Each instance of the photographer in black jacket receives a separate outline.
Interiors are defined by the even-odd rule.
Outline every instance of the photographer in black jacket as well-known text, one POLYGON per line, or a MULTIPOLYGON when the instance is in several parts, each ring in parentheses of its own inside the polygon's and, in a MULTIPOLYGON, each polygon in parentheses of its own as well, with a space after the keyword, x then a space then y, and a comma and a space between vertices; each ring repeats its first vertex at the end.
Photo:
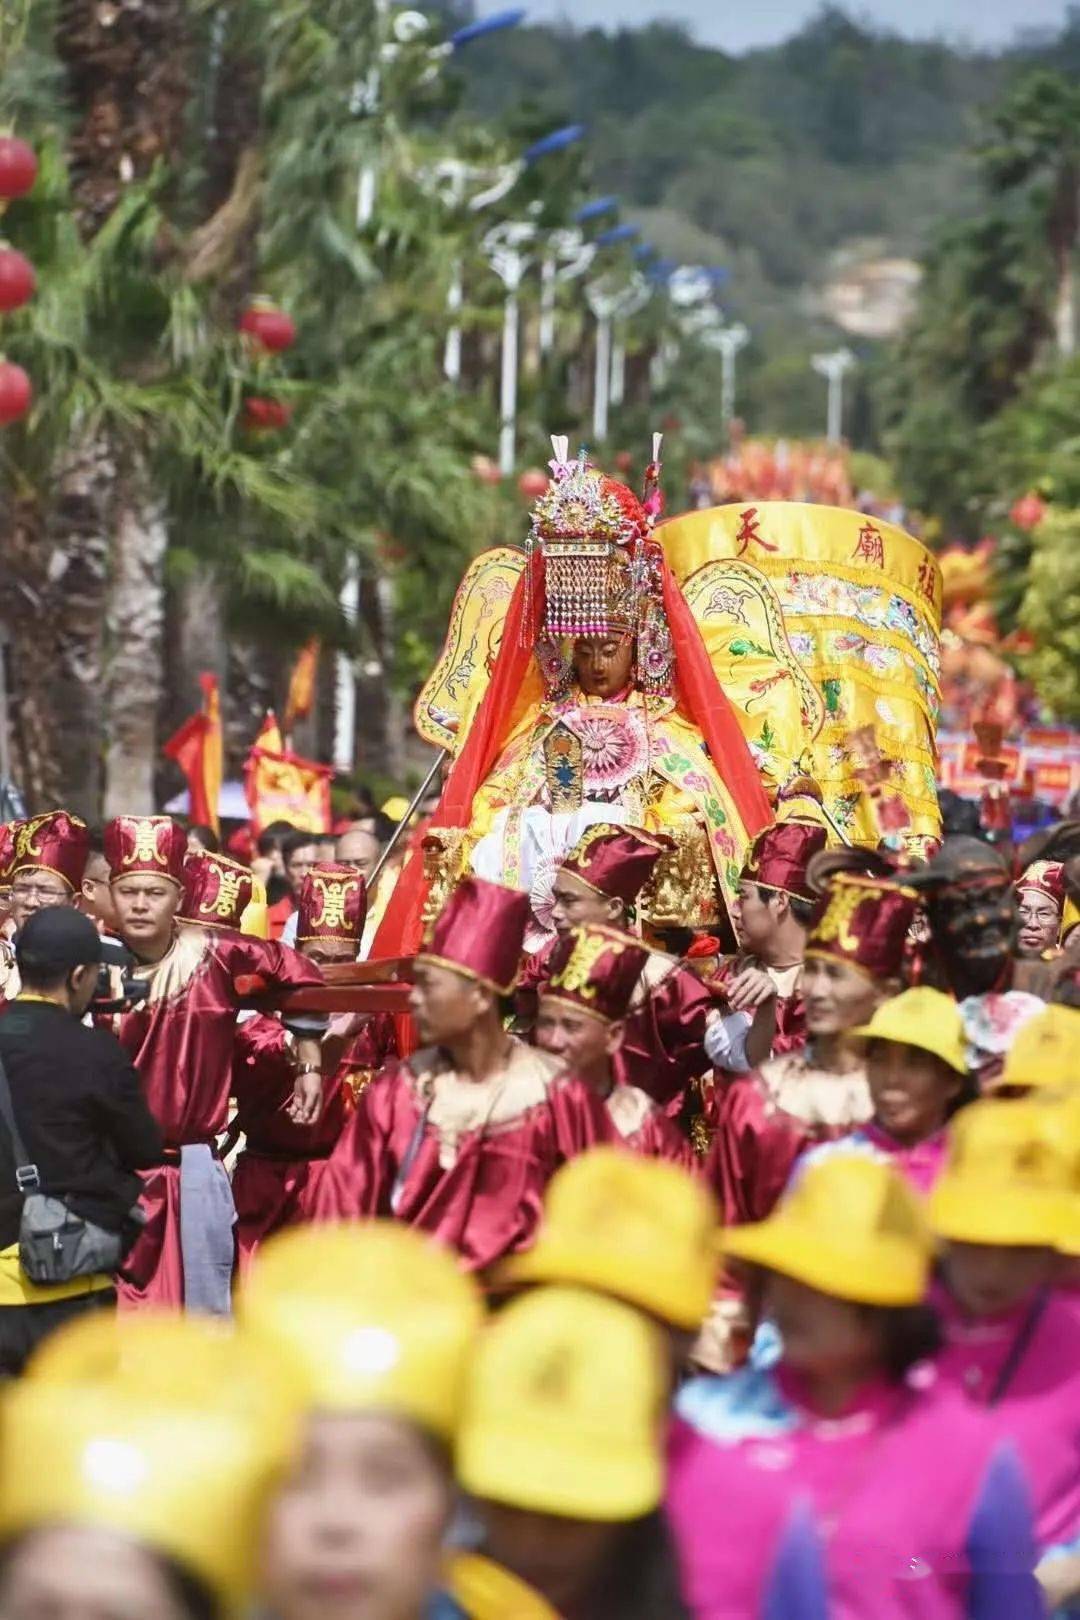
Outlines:
MULTIPOLYGON (((18 998, 0 1016, 0 1057, 7 1077, 15 1118, 29 1161, 37 1166, 43 1192, 62 1199, 74 1213, 110 1231, 124 1232, 141 1187, 134 1171, 161 1161, 162 1134, 144 1101, 135 1069, 117 1041, 106 1031, 88 1028, 81 1021, 95 993, 102 954, 101 940, 89 919, 69 906, 45 908, 29 918, 16 939, 16 956, 22 987, 18 998)), ((19 1266, 18 1245, 23 1198, 16 1184, 16 1155, 8 1132, 0 1125, 0 1375, 17 1375, 35 1345, 60 1323, 81 1312, 116 1305, 114 1278, 102 1275, 81 1278, 45 1288, 32 1284, 19 1266)))

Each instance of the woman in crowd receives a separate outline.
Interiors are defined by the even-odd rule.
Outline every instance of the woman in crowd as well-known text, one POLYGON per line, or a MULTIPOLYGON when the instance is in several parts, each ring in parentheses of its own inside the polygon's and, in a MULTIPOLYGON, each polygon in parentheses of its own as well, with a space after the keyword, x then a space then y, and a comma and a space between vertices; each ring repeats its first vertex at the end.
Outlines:
POLYGON ((254 1592, 255 1558, 262 1517, 296 1434, 289 1385, 253 1351, 196 1318, 84 1318, 55 1335, 38 1353, 26 1376, 5 1393, 0 1414, 0 1614, 10 1620, 229 1620, 246 1613, 254 1592))
POLYGON ((865 1039, 867 1077, 873 1109, 872 1120, 849 1136, 813 1149, 797 1164, 795 1173, 831 1154, 854 1151, 888 1160, 921 1193, 928 1193, 944 1166, 947 1142, 946 1125, 959 1108, 973 1100, 974 1087, 967 1077, 963 1024, 953 999, 929 987, 915 987, 880 1005, 868 1024, 854 1032, 865 1039))
POLYGON ((462 1556, 453 1568, 450 1587, 460 1614, 479 1620, 678 1620, 685 1614, 659 1508, 663 1489, 663 1430, 669 1381, 662 1335, 641 1313, 615 1300, 569 1287, 537 1288, 504 1308, 482 1339, 468 1387, 458 1449, 458 1478, 474 1500, 480 1535, 479 1556, 462 1556))
POLYGON ((273 1350, 289 1369, 306 1414, 298 1459, 271 1507, 264 1544, 264 1589, 274 1620, 432 1620, 445 1536, 456 1500, 450 1459, 465 1370, 482 1316, 479 1294, 448 1253, 415 1232, 387 1221, 352 1227, 296 1228, 267 1242, 240 1292, 238 1310, 246 1335, 273 1350))
POLYGON ((726 1234, 729 1254, 764 1269, 766 1306, 784 1341, 782 1360, 771 1372, 750 1367, 726 1379, 702 1378, 685 1385, 676 1404, 680 1419, 672 1440, 668 1508, 683 1563, 684 1591, 697 1620, 741 1620, 762 1612, 761 1586, 795 1502, 805 1504, 821 1547, 824 1612, 848 1620, 1033 1620, 1042 1613, 1024 1478, 981 1414, 922 1363, 937 1341, 933 1318, 923 1305, 933 1248, 916 1195, 888 1164, 851 1154, 810 1166, 769 1221, 726 1234))
POLYGON ((972 1108, 955 1124, 948 1164, 930 1203, 931 1221, 943 1247, 939 1303, 946 1341, 939 1364, 945 1377, 976 1404, 987 1409, 993 1426, 1016 1446, 1033 1494, 1038 1549, 1051 1557, 1039 1568, 1054 1599, 1080 1597, 1080 1577, 1068 1579, 1053 1554, 1080 1551, 1080 1307, 1076 1295, 1057 1286, 1063 1271, 1060 1253, 1075 1242, 1077 1100, 1067 1103, 987 1100, 972 1108))

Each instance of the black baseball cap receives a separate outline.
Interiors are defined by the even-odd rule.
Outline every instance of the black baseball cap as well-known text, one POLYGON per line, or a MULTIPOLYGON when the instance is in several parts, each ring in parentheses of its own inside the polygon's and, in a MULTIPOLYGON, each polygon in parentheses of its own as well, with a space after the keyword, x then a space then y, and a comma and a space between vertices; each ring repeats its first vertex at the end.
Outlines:
POLYGON ((97 929, 87 916, 70 905, 62 904, 44 908, 32 914, 20 930, 15 939, 16 962, 21 972, 25 970, 38 980, 53 972, 58 980, 76 967, 91 964, 99 964, 102 960, 102 942, 97 929))

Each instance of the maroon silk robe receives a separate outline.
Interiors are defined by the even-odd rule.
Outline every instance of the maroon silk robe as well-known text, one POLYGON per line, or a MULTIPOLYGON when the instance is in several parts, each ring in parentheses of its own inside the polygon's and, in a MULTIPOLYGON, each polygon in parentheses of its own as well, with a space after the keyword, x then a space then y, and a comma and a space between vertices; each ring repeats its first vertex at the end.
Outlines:
POLYGON ((641 1156, 666 1159, 693 1173, 698 1171, 699 1163, 690 1142, 678 1127, 650 1097, 636 1086, 620 1085, 613 1090, 606 1100, 609 1115, 624 1145, 641 1156))
POLYGON ((759 1222, 770 1214, 788 1182, 796 1158, 808 1145, 845 1135, 870 1120, 873 1110, 863 1068, 858 1068, 841 1075, 814 1068, 805 1051, 771 1059, 760 1071, 731 1078, 721 1092, 716 1134, 706 1164, 706 1174, 720 1200, 725 1225, 759 1222))
POLYGON ((543 1194, 550 1178, 563 1162, 598 1142, 617 1139, 603 1102, 584 1083, 562 1074, 559 1060, 514 1040, 506 1068, 482 1083, 456 1075, 445 1055, 431 1047, 389 1065, 364 1092, 323 1172, 314 1196, 314 1212, 319 1219, 390 1215, 431 1233, 458 1252, 466 1269, 480 1271, 531 1244, 541 1215, 543 1194))
MULTIPOLYGON (((706 1024, 717 1004, 714 995, 697 974, 674 958, 659 952, 649 954, 625 1024, 623 1040, 612 1061, 617 1083, 638 1086, 673 1115, 679 1113, 688 1084, 712 1067, 703 1046, 706 1024)), ((547 979, 551 945, 525 959, 516 995, 517 1012, 530 1023, 535 1019, 537 1002, 547 979)))
POLYGON ((178 1306, 183 1303, 183 1278, 180 1242, 178 1149, 186 1144, 213 1144, 227 1126, 238 1002, 235 980, 240 976, 259 974, 271 988, 297 988, 322 982, 318 967, 287 947, 225 930, 213 934, 185 926, 162 961, 139 969, 139 976, 150 983, 146 1001, 107 1021, 137 1067, 149 1107, 162 1127, 168 1162, 142 1175, 147 1224, 127 1259, 119 1289, 121 1303, 178 1306))
POLYGON ((394 1020, 389 1014, 372 1015, 349 1043, 335 1072, 323 1078, 323 1112, 316 1125, 298 1126, 288 1114, 294 1086, 294 1057, 287 1031, 278 1020, 258 1015, 237 1027, 232 1089, 237 1106, 233 1126, 243 1131, 246 1145, 236 1160, 232 1184, 237 1213, 237 1243, 239 1264, 243 1270, 262 1241, 280 1228, 308 1219, 311 1200, 327 1161, 355 1107, 356 1098, 396 1050, 394 1020))

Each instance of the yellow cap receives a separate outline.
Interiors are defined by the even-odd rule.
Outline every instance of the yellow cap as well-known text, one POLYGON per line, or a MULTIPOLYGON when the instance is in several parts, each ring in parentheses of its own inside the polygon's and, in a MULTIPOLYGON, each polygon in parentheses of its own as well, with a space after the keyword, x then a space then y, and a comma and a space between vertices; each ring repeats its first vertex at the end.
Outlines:
POLYGON ((853 1035, 868 1039, 885 1040, 912 1046, 935 1055, 963 1075, 967 1070, 963 1022, 955 1001, 949 996, 933 988, 921 986, 909 989, 883 1002, 874 1013, 869 1023, 850 1031, 853 1035))
POLYGON ((346 1411, 381 1410, 399 1414, 440 1437, 451 1438, 457 1422, 466 1363, 484 1313, 479 1292, 450 1254, 417 1232, 388 1220, 344 1225, 294 1228, 264 1245, 238 1297, 237 1312, 245 1327, 291 1360, 305 1406, 346 1411))
POLYGON ((1059 940, 1063 945, 1069 934, 1080 922, 1080 907, 1070 894, 1066 893, 1060 928, 1059 940))
POLYGON ((575 1289, 551 1287, 534 1290, 507 1305, 486 1330, 473 1363, 458 1442, 458 1474, 466 1491, 522 1509, 585 1520, 611 1522, 635 1519, 654 1510, 662 1495, 662 1418, 666 1403, 667 1379, 662 1335, 640 1312, 609 1298, 575 1289))
POLYGON ((261 880, 253 878, 252 898, 242 913, 240 919, 240 932, 246 935, 263 939, 269 939, 269 924, 267 891, 261 880))
POLYGON ((934 1247, 917 1196, 888 1164, 852 1153, 809 1164, 773 1215, 759 1224, 727 1229, 723 1238, 724 1253, 787 1275, 819 1291, 850 1301, 882 1306, 900 1306, 918 1303, 925 1295, 934 1247))
POLYGON ((392 821, 398 823, 403 820, 409 809, 409 800, 399 794, 388 798, 381 806, 381 813, 392 821))
POLYGON ((239 1336, 192 1317, 150 1315, 137 1319, 95 1314, 59 1331, 33 1360, 26 1376, 8 1389, 0 1406, 0 1536, 5 1539, 47 1524, 69 1523, 115 1530, 170 1558, 207 1586, 230 1613, 239 1613, 251 1600, 261 1530, 267 1499, 290 1459, 296 1434, 296 1409, 284 1375, 239 1336))
POLYGON ((537 1244, 529 1251, 510 1260, 500 1271, 500 1280, 517 1283, 570 1283, 616 1296, 673 1325, 690 1330, 699 1328, 710 1306, 717 1277, 716 1231, 719 1213, 707 1189, 685 1171, 667 1161, 646 1158, 615 1147, 598 1147, 570 1161, 552 1179, 545 1196, 545 1219, 537 1244))
POLYGON ((1061 1231, 1055 1246, 1063 1253, 1072 1257, 1080 1257, 1080 1087, 1052 1095, 1039 1094, 1036 1100, 1044 1132, 1056 1149, 1064 1153, 1067 1161, 1067 1179, 1061 1231))
POLYGON ((934 1231, 943 1239, 997 1246, 1057 1246, 1064 1230, 1069 1179, 1069 1157, 1065 1145, 1049 1127, 1045 1103, 988 1099, 972 1105, 958 1114, 951 1128, 948 1162, 930 1197, 930 1218, 934 1231))
POLYGON ((1048 1005, 1020 1028, 1007 1054, 999 1086, 1053 1088, 1080 1085, 1080 1011, 1060 1005, 1048 1005))
POLYGON ((446 1577, 447 1589, 469 1620, 561 1620, 557 1613, 542 1596, 507 1569, 479 1555, 470 1553, 453 1553, 447 1558, 446 1577))

